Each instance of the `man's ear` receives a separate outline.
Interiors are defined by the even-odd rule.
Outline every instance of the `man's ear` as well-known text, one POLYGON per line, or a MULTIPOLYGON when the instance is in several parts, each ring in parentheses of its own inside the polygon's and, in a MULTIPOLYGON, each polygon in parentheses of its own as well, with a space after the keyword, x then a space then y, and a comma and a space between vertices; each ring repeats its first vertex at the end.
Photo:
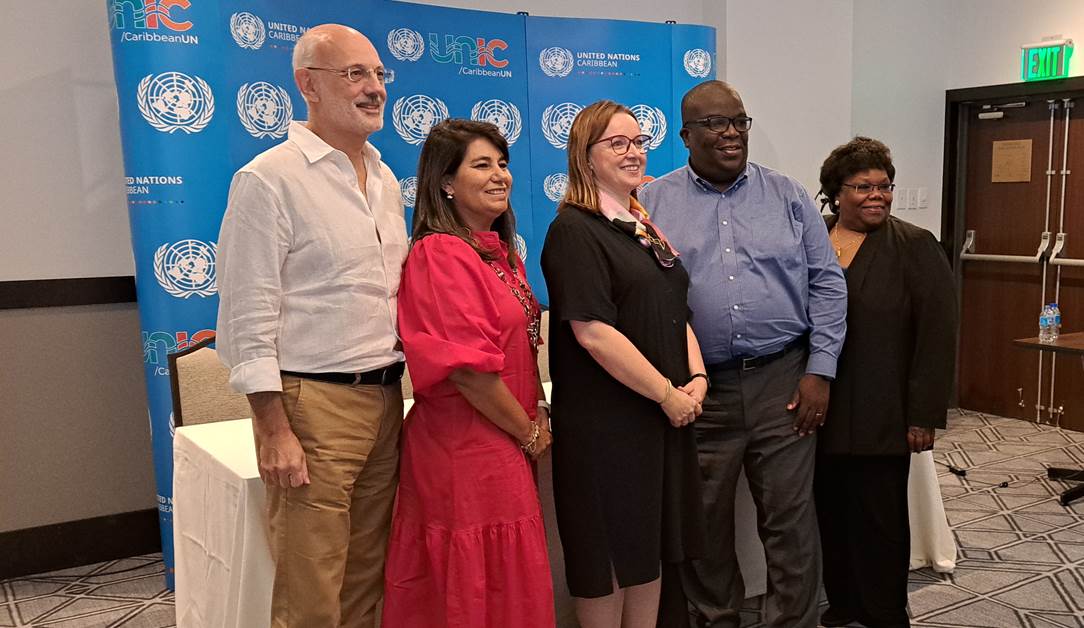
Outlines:
POLYGON ((319 102, 320 98, 313 79, 314 75, 312 71, 305 68, 299 68, 294 71, 294 76, 297 87, 303 98, 308 102, 319 102))
POLYGON ((679 136, 680 136, 686 148, 690 147, 689 146, 689 138, 688 140, 689 133, 689 129, 683 126, 679 132, 679 136))

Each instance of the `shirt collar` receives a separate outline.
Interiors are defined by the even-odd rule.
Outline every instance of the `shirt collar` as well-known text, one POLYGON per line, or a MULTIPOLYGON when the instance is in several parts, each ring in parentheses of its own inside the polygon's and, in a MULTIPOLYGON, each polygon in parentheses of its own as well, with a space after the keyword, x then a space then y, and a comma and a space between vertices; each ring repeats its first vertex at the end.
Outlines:
POLYGON ((629 222, 637 222, 635 216, 618 200, 610 196, 601 190, 599 190, 599 209, 602 215, 609 220, 617 219, 629 222))
MULTIPOLYGON (((295 143, 311 164, 316 162, 333 152, 341 152, 331 146, 309 129, 303 121, 293 120, 290 124, 288 132, 288 139, 295 143)), ((367 142, 364 146, 365 158, 378 161, 381 156, 379 151, 371 143, 367 142)))
MULTIPOLYGON (((703 190, 708 192, 721 193, 716 186, 698 175, 688 162, 685 166, 685 168, 691 181, 703 190)), ((752 165, 748 160, 742 172, 726 191, 727 193, 735 191, 741 187, 748 179, 752 165)))

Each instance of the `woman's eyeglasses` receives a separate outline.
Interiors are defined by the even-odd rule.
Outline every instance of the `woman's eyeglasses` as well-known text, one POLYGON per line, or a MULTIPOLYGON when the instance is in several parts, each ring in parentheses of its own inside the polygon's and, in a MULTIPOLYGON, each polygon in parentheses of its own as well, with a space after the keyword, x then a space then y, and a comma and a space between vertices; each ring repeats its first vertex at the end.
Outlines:
POLYGON ((618 155, 626 155, 631 147, 635 147, 636 150, 645 154, 650 147, 650 143, 653 138, 650 135, 642 134, 632 138, 622 135, 616 135, 600 139, 591 145, 608 142, 614 153, 618 155))
POLYGON ((855 184, 841 183, 841 187, 851 188, 857 193, 864 196, 870 194, 875 190, 882 194, 887 194, 892 193, 895 187, 895 183, 879 184, 855 184))

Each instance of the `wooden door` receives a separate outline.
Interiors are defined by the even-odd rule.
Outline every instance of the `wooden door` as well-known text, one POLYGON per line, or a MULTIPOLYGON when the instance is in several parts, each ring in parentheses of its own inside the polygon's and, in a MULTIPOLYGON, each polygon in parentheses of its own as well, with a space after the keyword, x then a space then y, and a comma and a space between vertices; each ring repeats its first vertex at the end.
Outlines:
POLYGON ((961 105, 960 118, 966 140, 961 148, 962 178, 955 241, 960 244, 970 230, 975 234, 974 253, 1016 258, 997 260, 959 259, 956 265, 961 294, 961 319, 958 373, 958 400, 960 407, 1084 430, 1084 373, 1079 360, 1026 351, 1012 346, 1011 339, 1037 336, 1041 304, 1058 300, 1063 313, 1063 333, 1084 330, 1084 268, 1051 265, 1047 258, 1026 261, 1037 254, 1044 231, 1050 234, 1052 244, 1056 233, 1069 232, 1062 256, 1084 258, 1084 123, 1077 122, 1084 109, 1084 92, 1036 94, 1032 85, 1030 95, 974 101, 961 105), (1065 220, 1061 221, 1062 170, 1070 171, 1064 178, 1065 220), (1072 107, 1068 99, 1080 99, 1081 108, 1072 107))

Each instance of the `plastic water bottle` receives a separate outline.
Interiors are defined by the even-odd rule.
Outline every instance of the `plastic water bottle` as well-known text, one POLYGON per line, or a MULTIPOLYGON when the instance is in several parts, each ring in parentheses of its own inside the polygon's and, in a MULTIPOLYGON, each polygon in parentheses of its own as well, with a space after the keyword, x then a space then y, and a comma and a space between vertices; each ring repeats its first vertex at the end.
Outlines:
POLYGON ((1061 316, 1060 309, 1057 303, 1052 303, 1050 306, 1052 315, 1050 337, 1050 342, 1056 341, 1059 337, 1061 325, 1061 316))
POLYGON ((1043 343, 1048 343, 1053 341, 1052 332, 1053 313, 1050 305, 1044 305, 1041 310, 1039 321, 1039 341, 1043 343))

